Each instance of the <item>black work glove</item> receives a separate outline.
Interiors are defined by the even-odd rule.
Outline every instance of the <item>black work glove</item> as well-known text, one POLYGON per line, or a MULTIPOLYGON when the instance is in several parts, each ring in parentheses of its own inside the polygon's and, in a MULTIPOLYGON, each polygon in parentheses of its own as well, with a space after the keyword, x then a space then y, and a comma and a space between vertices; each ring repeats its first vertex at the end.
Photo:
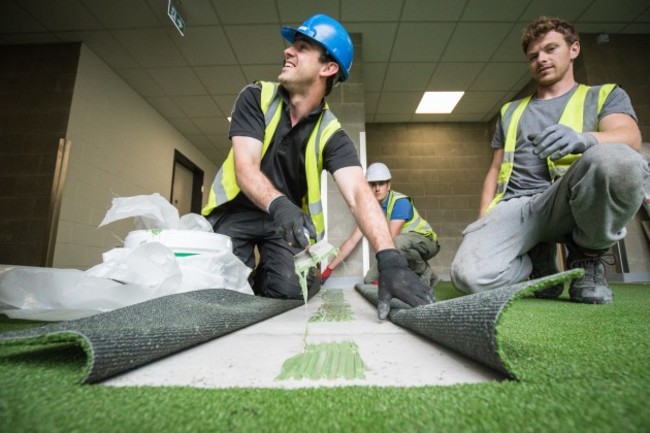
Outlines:
POLYGON ((567 126, 558 124, 547 127, 542 133, 528 135, 528 138, 532 143, 535 148, 533 151, 541 159, 545 159, 550 156, 551 160, 555 161, 569 154, 577 154, 584 153, 587 149, 599 143, 595 136, 585 133, 579 133, 567 126))
POLYGON ((380 319, 385 319, 390 311, 390 300, 394 297, 414 307, 429 304, 435 302, 432 289, 419 278, 413 271, 408 268, 408 262, 406 258, 395 249, 388 249, 377 252, 376 256, 378 263, 379 278, 378 299, 378 314, 380 319))
POLYGON ((268 210, 276 226, 276 232, 286 240, 290 246, 303 248, 307 248, 310 245, 309 238, 316 238, 315 228, 309 216, 298 207, 290 201, 287 197, 282 195, 274 199, 270 204, 268 210))

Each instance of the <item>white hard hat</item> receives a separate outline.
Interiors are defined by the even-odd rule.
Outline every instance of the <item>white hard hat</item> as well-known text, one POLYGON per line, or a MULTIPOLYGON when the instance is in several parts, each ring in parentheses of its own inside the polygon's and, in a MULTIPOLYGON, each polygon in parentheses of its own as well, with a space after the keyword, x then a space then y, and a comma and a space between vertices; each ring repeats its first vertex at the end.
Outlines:
POLYGON ((366 176, 366 180, 369 182, 374 182, 387 181, 391 179, 391 174, 388 168, 385 164, 381 163, 374 163, 367 167, 366 176))

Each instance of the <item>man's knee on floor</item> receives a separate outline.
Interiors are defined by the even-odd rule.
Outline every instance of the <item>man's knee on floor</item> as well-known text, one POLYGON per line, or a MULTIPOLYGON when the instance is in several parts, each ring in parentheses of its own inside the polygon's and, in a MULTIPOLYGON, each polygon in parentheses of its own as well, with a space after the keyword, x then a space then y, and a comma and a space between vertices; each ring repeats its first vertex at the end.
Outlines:
POLYGON ((454 261, 451 266, 450 275, 453 286, 463 293, 468 294, 479 293, 490 289, 489 288, 481 284, 482 276, 477 273, 475 266, 465 266, 457 261, 454 261))
POLYGON ((628 146, 616 144, 605 144, 597 147, 603 148, 598 152, 598 157, 589 160, 590 170, 594 175, 594 185, 604 197, 611 197, 610 200, 616 202, 618 206, 636 209, 641 205, 644 195, 645 182, 649 172, 647 164, 642 156, 628 146), (606 152, 602 150, 611 146, 617 150, 606 152))
POLYGON ((597 177, 603 180, 610 180, 609 184, 624 189, 636 188, 643 184, 643 180, 648 176, 648 169, 647 165, 639 153, 625 144, 603 144, 591 148, 581 157, 587 159, 590 169, 595 171, 597 177))

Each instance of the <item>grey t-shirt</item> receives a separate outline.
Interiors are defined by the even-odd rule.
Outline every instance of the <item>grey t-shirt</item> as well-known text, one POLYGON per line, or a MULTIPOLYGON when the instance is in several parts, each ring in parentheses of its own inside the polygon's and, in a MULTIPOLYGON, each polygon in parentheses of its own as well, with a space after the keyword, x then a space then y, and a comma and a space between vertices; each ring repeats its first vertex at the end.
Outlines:
MULTIPOLYGON (((551 182, 546 160, 540 158, 532 153, 533 147, 531 142, 527 139, 528 135, 542 132, 546 127, 557 124, 564 108, 570 97, 577 89, 577 83, 569 92, 555 98, 546 100, 540 100, 533 97, 521 116, 518 126, 513 168, 504 199, 537 194, 547 189, 551 182)), ((628 95, 622 88, 616 87, 607 98, 599 115, 598 120, 610 114, 617 113, 629 114, 637 122, 637 118, 628 95)), ((495 149, 503 148, 505 141, 500 117, 497 122, 495 133, 492 140, 491 147, 495 149)))

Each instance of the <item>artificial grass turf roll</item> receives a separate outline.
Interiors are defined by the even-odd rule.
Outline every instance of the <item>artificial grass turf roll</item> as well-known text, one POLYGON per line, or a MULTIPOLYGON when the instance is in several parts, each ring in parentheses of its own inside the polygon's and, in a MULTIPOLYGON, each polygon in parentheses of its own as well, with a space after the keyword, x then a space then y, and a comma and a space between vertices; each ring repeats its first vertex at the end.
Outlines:
MULTIPOLYGON (((219 337, 274 316, 304 304, 302 300, 281 300, 258 297, 224 289, 207 289, 162 297, 108 312, 81 319, 66 321, 37 328, 0 334, 0 345, 42 345, 68 342, 81 345, 88 357, 86 373, 82 383, 98 382, 182 350, 219 337)), ((496 339, 496 327, 501 312, 514 299, 536 290, 560 283, 582 275, 583 270, 579 269, 475 295, 466 296, 412 309, 396 299, 391 304, 390 320, 498 371, 511 378, 515 377, 502 357, 496 339)), ((356 286, 372 302, 377 303, 377 290, 375 286, 356 286)))
POLYGON ((185 293, 169 295, 126 307, 80 319, 65 321, 31 329, 0 334, 0 345, 37 345, 69 342, 81 345, 88 356, 87 368, 83 383, 98 382, 174 353, 216 338, 305 304, 300 300, 282 300, 258 297, 224 289, 205 289, 185 293))
MULTIPOLYGON (((574 269, 569 271, 493 290, 452 299, 415 308, 411 308, 399 300, 391 300, 391 310, 388 317, 393 323, 417 333, 430 340, 468 357, 497 371, 512 379, 517 379, 504 356, 497 340, 497 326, 502 313, 512 301, 535 291, 577 278, 584 274, 583 269, 574 269)), ((377 306, 378 300, 378 288, 373 285, 356 284, 355 288, 371 302, 377 306)))

